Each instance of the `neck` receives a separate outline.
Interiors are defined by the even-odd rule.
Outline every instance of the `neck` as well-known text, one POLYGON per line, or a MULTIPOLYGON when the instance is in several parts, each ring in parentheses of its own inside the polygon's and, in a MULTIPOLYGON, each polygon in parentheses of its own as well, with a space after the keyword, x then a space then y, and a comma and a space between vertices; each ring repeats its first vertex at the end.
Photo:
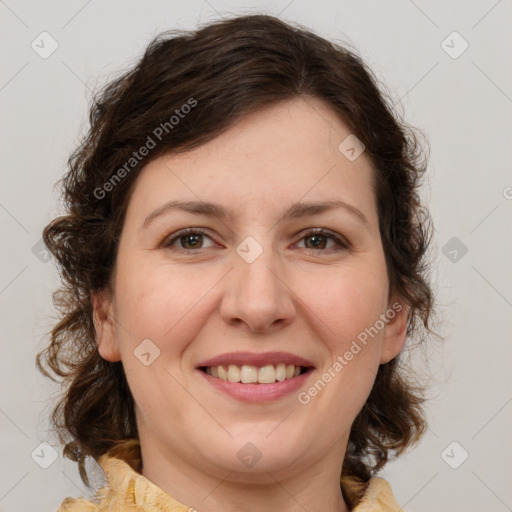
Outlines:
POLYGON ((159 447, 145 443, 141 436, 141 446, 143 465, 142 474, 148 479, 176 500, 201 512, 217 512, 221 510, 225 512, 259 512, 263 510, 278 510, 284 512, 349 512, 340 487, 341 462, 344 454, 339 453, 340 446, 332 447, 330 458, 308 463, 306 468, 299 470, 287 468, 280 470, 260 470, 260 472, 240 473, 226 468, 222 473, 216 468, 208 468, 206 464, 199 468, 197 464, 192 464, 175 454, 170 455, 159 447))

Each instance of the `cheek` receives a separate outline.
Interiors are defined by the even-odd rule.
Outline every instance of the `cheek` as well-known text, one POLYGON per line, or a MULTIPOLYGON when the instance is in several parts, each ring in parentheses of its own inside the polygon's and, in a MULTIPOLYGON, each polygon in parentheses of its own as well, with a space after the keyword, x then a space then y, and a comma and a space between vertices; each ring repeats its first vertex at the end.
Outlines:
POLYGON ((126 259, 119 265, 116 277, 117 315, 122 328, 120 333, 124 340, 126 333, 130 333, 130 344, 137 344, 147 338, 151 339, 160 346, 168 337, 174 337, 173 331, 179 328, 185 321, 187 313, 191 311, 200 298, 201 292, 201 285, 196 281, 191 281, 189 276, 184 276, 172 268, 160 268, 141 258, 136 262, 134 257, 132 260, 126 259))
POLYGON ((194 279, 189 273, 181 273, 174 267, 151 264, 148 257, 146 262, 142 257, 138 260, 126 258, 119 266, 116 275, 116 299, 118 319, 116 333, 120 346, 121 356, 127 380, 138 410, 143 414, 137 416, 144 419, 161 417, 162 408, 172 409, 177 421, 182 417, 180 411, 186 411, 189 397, 183 390, 179 366, 183 363, 182 357, 190 340, 196 337, 196 330, 200 329, 199 315, 206 315, 201 299, 212 284, 201 286, 201 278, 194 279), (162 397, 166 397, 164 408, 162 397), (145 359, 143 354, 150 354, 145 359))
POLYGON ((331 350, 342 351, 363 332, 375 324, 385 310, 387 304, 388 284, 384 266, 378 261, 364 265, 346 265, 336 271, 331 271, 321 279, 316 278, 310 281, 305 297, 308 307, 322 319, 331 340, 331 350))
POLYGON ((327 393, 331 396, 323 402, 326 406, 335 403, 337 408, 330 413, 341 423, 348 417, 354 418, 365 402, 372 388, 380 362, 381 345, 385 328, 380 316, 385 313, 387 305, 388 282, 384 263, 374 259, 373 263, 356 268, 344 268, 337 279, 331 281, 324 302, 327 322, 332 332, 328 348, 331 361, 320 377, 321 382, 317 387, 325 386, 327 393))
POLYGON ((309 404, 319 417, 329 417, 331 423, 330 432, 349 430, 352 422, 365 403, 373 386, 380 362, 381 343, 384 331, 374 326, 380 327, 380 315, 385 312, 387 292, 384 281, 371 278, 363 279, 361 275, 354 272, 340 276, 338 280, 330 282, 328 293, 316 295, 316 301, 312 306, 325 322, 328 328, 322 328, 324 344, 328 351, 329 357, 317 378, 298 398, 301 404, 309 404))

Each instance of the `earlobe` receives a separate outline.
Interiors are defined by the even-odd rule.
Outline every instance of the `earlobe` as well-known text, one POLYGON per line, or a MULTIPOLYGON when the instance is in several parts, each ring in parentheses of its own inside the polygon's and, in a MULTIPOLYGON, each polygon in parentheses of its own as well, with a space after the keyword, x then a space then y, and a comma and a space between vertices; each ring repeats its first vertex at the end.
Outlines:
POLYGON ((385 315, 387 319, 381 354, 380 364, 384 364, 389 362, 399 354, 403 347, 406 340, 409 308, 405 301, 399 300, 391 302, 385 315))
POLYGON ((95 337, 99 353, 103 359, 112 362, 116 362, 121 360, 120 352, 115 330, 115 326, 111 296, 107 290, 91 290, 91 299, 93 310, 93 320, 95 333, 95 337))

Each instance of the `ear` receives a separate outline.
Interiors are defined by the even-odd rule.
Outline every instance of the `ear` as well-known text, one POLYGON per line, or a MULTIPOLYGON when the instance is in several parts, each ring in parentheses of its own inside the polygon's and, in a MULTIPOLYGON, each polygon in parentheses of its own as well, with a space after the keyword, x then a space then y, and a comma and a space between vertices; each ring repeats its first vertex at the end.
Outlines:
POLYGON ((405 344, 407 329, 407 324, 409 309, 405 301, 398 299, 390 302, 386 311, 385 316, 387 320, 382 345, 380 364, 384 364, 389 362, 399 354, 405 344))
POLYGON ((93 310, 93 318, 96 342, 98 347, 98 351, 102 358, 111 362, 116 362, 121 360, 121 356, 115 330, 115 323, 113 311, 113 306, 110 292, 106 290, 91 290, 91 299, 93 310))

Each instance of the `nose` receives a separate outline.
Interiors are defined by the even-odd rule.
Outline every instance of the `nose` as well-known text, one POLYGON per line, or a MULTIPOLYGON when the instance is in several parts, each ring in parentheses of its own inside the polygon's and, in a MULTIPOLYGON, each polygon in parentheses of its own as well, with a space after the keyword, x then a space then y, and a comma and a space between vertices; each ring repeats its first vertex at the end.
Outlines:
POLYGON ((257 259, 249 263, 234 253, 234 268, 229 272, 224 281, 225 289, 220 310, 221 317, 226 324, 255 333, 270 333, 291 323, 296 313, 294 294, 286 280, 285 272, 271 249, 266 249, 257 259))

